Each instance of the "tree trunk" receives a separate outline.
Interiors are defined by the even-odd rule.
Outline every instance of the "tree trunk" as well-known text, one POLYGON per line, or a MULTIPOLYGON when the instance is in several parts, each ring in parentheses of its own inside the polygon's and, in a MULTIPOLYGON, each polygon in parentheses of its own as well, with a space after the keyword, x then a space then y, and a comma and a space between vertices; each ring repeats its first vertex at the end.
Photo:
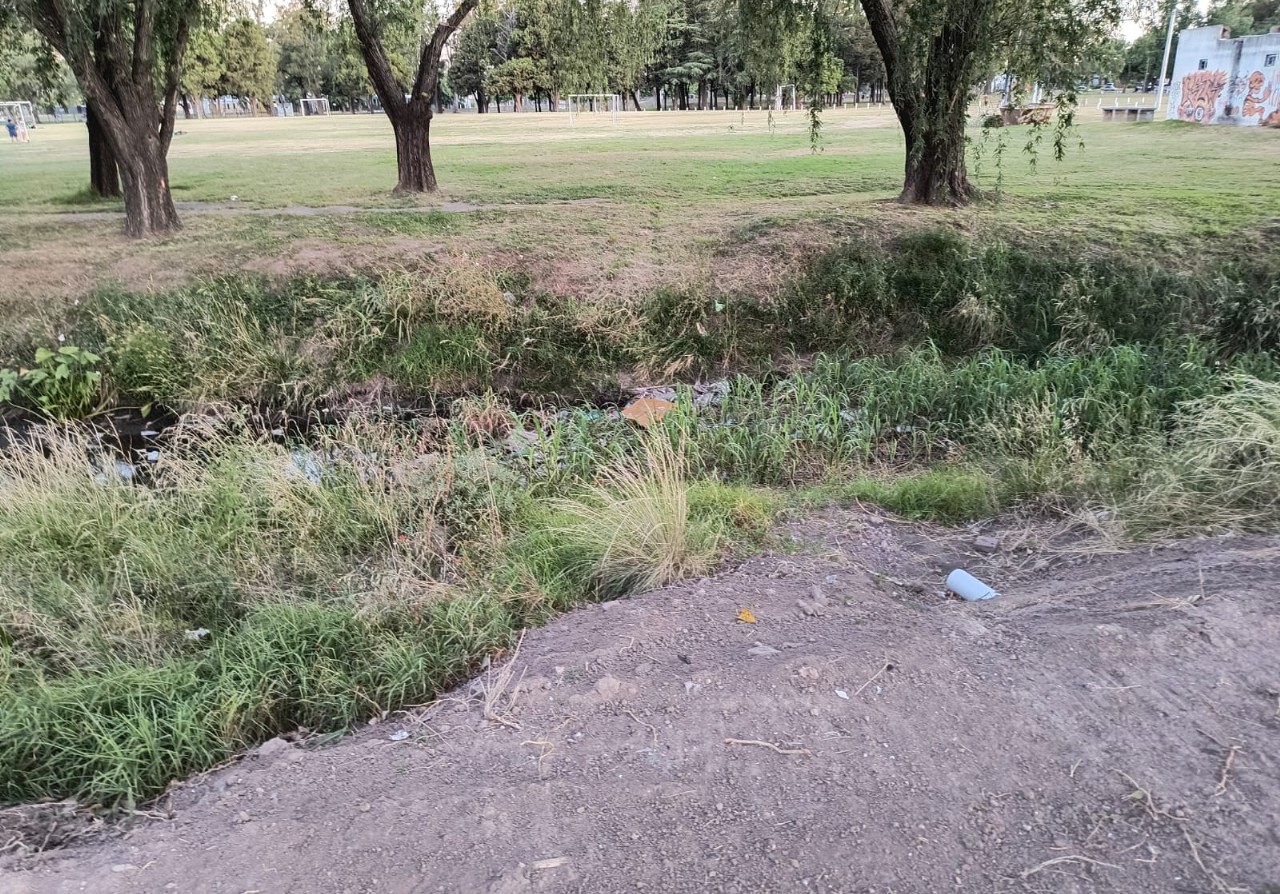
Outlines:
POLYGON ((942 128, 906 135, 907 154, 903 189, 898 200, 906 204, 939 205, 962 205, 972 199, 976 192, 967 178, 963 124, 958 129, 942 128))
POLYGON ((966 205, 976 193, 966 175, 964 131, 969 89, 975 78, 976 47, 990 28, 996 0, 968 0, 964 3, 947 4, 947 12, 936 33, 930 37, 928 55, 918 73, 906 61, 891 0, 860 0, 883 61, 891 101, 905 137, 906 151, 904 185, 898 201, 909 204, 942 205, 966 205))
POLYGON ((92 106, 86 104, 86 118, 89 140, 91 190, 95 195, 105 198, 117 198, 122 195, 119 172, 114 153, 93 111, 92 106))
POLYGON ((126 212, 125 233, 131 237, 168 233, 181 229, 181 223, 173 202, 169 186, 166 155, 158 135, 149 131, 139 136, 125 135, 129 148, 119 152, 126 212))
POLYGON ((433 112, 430 98, 416 98, 404 105, 403 109, 397 114, 389 115, 396 140, 398 179, 394 194, 408 194, 437 191, 437 182, 432 161, 429 138, 430 125, 433 112))
POLYGON ((629 92, 632 103, 636 112, 643 111, 638 96, 637 90, 631 90, 629 92))

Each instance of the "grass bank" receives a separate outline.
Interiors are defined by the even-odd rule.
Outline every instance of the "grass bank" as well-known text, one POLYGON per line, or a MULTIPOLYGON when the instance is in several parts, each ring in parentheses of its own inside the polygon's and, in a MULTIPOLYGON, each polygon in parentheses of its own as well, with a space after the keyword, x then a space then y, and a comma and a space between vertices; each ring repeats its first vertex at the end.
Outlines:
POLYGON ((886 240, 859 238, 836 247, 766 297, 666 288, 606 308, 537 290, 527 278, 469 263, 367 277, 215 280, 154 295, 111 290, 0 338, 0 398, 53 421, 0 457, 0 802, 75 796, 100 805, 132 804, 273 735, 293 729, 332 730, 430 699, 528 626, 589 599, 613 598, 695 574, 758 548, 778 511, 852 499, 875 501, 909 517, 956 523, 1023 506, 1076 516, 1126 539, 1188 531, 1275 530, 1280 526, 1280 326, 1276 258, 1223 256, 1186 268, 1104 251, 1052 254, 1035 245, 929 229, 886 240), (167 433, 158 454, 126 476, 91 432, 62 422, 113 404, 203 410, 167 433), (679 385, 674 409, 646 433, 609 406, 578 401, 641 380, 687 382, 723 375, 713 392, 679 385), (425 397, 445 406, 441 415, 405 420, 382 406, 425 397), (257 413, 314 420, 305 439, 284 438, 257 413))
POLYGON ((236 428, 193 420, 175 431, 146 485, 114 476, 97 447, 69 429, 48 429, 34 449, 7 454, 0 470, 0 801, 75 796, 98 804, 132 803, 277 733, 294 729, 331 730, 429 699, 527 626, 585 600, 615 597, 706 570, 729 556, 756 548, 779 508, 850 499, 874 500, 911 517, 960 522, 1037 500, 1063 511, 1099 509, 1126 535, 1233 529, 1274 530, 1280 520, 1280 386, 1196 352, 1128 346, 1031 363, 994 350, 958 363, 925 349, 887 358, 832 358, 769 384, 739 376, 719 403, 697 406, 691 393, 648 435, 612 413, 519 411, 493 397, 458 401, 449 419, 409 424, 363 418, 315 431, 307 444, 286 444, 236 428))
POLYGON ((47 390, 82 385, 71 401, 82 411, 110 403, 192 410, 245 405, 297 414, 328 406, 485 391, 580 398, 618 393, 621 382, 690 380, 738 371, 767 378, 775 369, 793 369, 814 353, 874 356, 906 346, 934 345, 944 356, 965 357, 990 346, 1029 361, 1127 344, 1167 345, 1194 340, 1215 359, 1280 351, 1280 259, 1273 255, 1209 255, 1190 267, 1098 248, 1050 251, 1039 245, 930 227, 886 239, 858 236, 835 246, 767 296, 709 291, 695 286, 658 289, 638 298, 600 305, 535 289, 528 278, 468 261, 367 277, 221 278, 159 294, 104 290, 53 319, 33 320, 0 336, 1 399, 34 407, 51 403, 68 416, 68 396, 47 390), (39 350, 68 352, 72 345, 92 352, 91 364, 47 355, 48 367, 34 384, 16 380, 18 368, 40 366, 39 350))

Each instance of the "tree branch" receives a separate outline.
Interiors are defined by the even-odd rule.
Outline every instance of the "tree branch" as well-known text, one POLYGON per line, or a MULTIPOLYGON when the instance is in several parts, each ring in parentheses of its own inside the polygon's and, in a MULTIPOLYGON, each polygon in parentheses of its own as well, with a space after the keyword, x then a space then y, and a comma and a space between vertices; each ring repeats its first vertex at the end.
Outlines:
POLYGON ((132 70, 132 79, 135 84, 146 84, 150 78, 154 63, 154 36, 156 12, 154 8, 155 0, 135 0, 135 13, 132 70))
POLYGON ((395 75, 379 36, 377 26, 370 18, 364 0, 348 0, 359 48, 375 90, 389 116, 393 116, 405 107, 404 88, 395 75))
POLYGON ((195 2, 185 4, 179 15, 175 44, 167 61, 166 68, 164 90, 164 105, 159 134, 163 153, 167 155, 171 142, 175 125, 177 103, 182 65, 190 35, 191 20, 196 12, 195 2))
POLYGON ((437 26, 430 39, 424 43, 411 95, 415 98, 426 95, 428 102, 434 102, 439 79, 440 58, 444 45, 478 4, 478 0, 462 0, 446 20, 437 26))
POLYGON ((915 120, 918 112, 918 102, 913 92, 909 74, 902 58, 903 50, 895 18, 889 0, 861 0, 861 4, 873 37, 880 52, 890 92, 890 97, 908 140, 910 142, 914 126, 909 123, 915 120))

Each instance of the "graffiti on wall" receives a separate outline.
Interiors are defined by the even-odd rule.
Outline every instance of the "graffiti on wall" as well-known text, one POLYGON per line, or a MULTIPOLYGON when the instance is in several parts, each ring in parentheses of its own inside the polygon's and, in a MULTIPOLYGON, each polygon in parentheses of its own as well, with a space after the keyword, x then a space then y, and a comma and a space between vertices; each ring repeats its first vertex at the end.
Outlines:
POLYGON ((1245 88, 1241 114, 1245 118, 1258 117, 1263 124, 1273 124, 1280 123, 1280 73, 1276 74, 1271 85, 1267 84, 1265 75, 1260 71, 1254 71, 1249 77, 1245 88))
POLYGON ((1199 123, 1211 123, 1214 119, 1218 101, 1227 82, 1226 72, 1219 70, 1204 70, 1190 73, 1182 78, 1178 114, 1179 119, 1199 123))

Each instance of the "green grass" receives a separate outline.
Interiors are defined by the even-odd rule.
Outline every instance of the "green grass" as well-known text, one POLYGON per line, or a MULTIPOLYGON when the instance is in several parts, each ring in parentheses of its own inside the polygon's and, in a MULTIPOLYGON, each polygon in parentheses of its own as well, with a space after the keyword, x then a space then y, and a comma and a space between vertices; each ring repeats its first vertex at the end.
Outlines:
POLYGON ((79 428, 50 426, 35 449, 0 455, 0 802, 74 796, 106 806, 133 802, 293 727, 332 731, 435 696, 526 627, 583 602, 661 585, 758 549, 777 511, 862 500, 917 519, 957 524, 1023 506, 1076 515, 1127 539, 1199 530, 1280 530, 1279 267, 1265 246, 1280 192, 1279 133, 1246 129, 1085 125, 1086 150, 1032 172, 1017 160, 1000 173, 1005 199, 962 210, 909 210, 879 203, 900 185, 902 138, 884 113, 833 111, 824 153, 810 154, 798 115, 770 131, 762 113, 624 115, 622 128, 569 127, 560 116, 441 116, 434 127, 444 197, 482 210, 391 199, 393 148, 385 121, 376 117, 190 122, 175 141, 170 167, 178 200, 236 205, 184 213, 188 229, 171 239, 126 244, 113 222, 60 214, 118 210, 79 192, 86 165, 80 127, 42 127, 31 147, 5 149, 0 252, 10 288, 0 291, 0 369, 29 366, 38 348, 70 343, 101 355, 99 402, 215 411, 214 421, 187 421, 140 483, 117 480, 111 458, 79 428), (582 397, 616 394, 622 381, 686 382, 724 376, 728 394, 704 407, 685 389, 659 429, 648 434, 582 397), (457 395, 445 417, 408 423, 372 414, 310 429, 305 442, 278 444, 257 415, 457 395), (353 212, 284 213, 291 206, 338 206, 353 212))
MULTIPOLYGON (((620 130, 588 125, 571 129, 561 115, 440 115, 433 129, 443 195, 419 204, 392 198, 394 147, 386 120, 376 116, 183 122, 170 157, 177 200, 226 206, 221 212, 185 210, 183 234, 140 244, 122 239, 117 220, 62 217, 67 213, 118 209, 118 204, 86 205, 81 190, 88 166, 81 125, 42 126, 32 144, 6 148, 0 195, 0 262, 22 285, 0 301, 0 321, 14 322, 105 284, 147 291, 249 267, 279 274, 388 267, 466 253, 537 277, 539 285, 579 297, 630 296, 699 279, 733 284, 741 265, 791 263, 774 255, 781 240, 826 244, 857 230, 888 231, 923 222, 1028 235, 1050 256, 1066 243, 1107 245, 1140 257, 1194 266, 1212 242, 1225 242, 1241 258, 1265 250, 1264 231, 1280 198, 1280 179, 1271 160, 1280 148, 1280 133, 1267 129, 1103 125, 1082 113, 1084 146, 1059 164, 1046 158, 1032 171, 1020 151, 1010 153, 1000 178, 1004 199, 963 210, 903 210, 883 204, 900 189, 903 144, 891 114, 832 109, 823 153, 811 154, 799 116, 784 116, 771 134, 764 113, 649 113, 625 115, 620 130), (284 214, 291 207, 354 206, 359 213, 284 214), (440 204, 447 199, 490 209, 456 214, 440 204)), ((978 178, 989 189, 997 183, 988 158, 978 178)))
MULTIPOLYGON (((458 401, 447 423, 404 425, 371 417, 312 432, 307 445, 288 447, 235 428, 196 426, 163 451, 147 485, 120 482, 86 460, 96 448, 72 430, 50 428, 41 449, 7 454, 0 469, 0 801, 73 796, 104 805, 135 802, 268 737, 295 728, 342 729, 366 717, 431 698, 526 626, 589 599, 613 598, 697 573, 756 548, 777 509, 864 500, 913 518, 953 523, 986 517, 1015 504, 1042 499, 1067 512, 1105 507, 1123 536, 1193 530, 1280 529, 1277 385, 1225 367, 1194 347, 1127 346, 1028 361, 993 350, 957 363, 928 348, 888 358, 825 358, 808 370, 765 382, 738 376, 720 404, 696 409, 688 397, 648 436, 610 412, 515 411, 494 397, 458 401), (506 437, 515 427, 537 434, 513 452, 506 437), (801 487, 793 498, 760 485, 801 487)), ((1263 368, 1242 357, 1236 367, 1263 368)))
MULTIPOLYGON (((1094 249, 1046 256, 1036 244, 930 228, 908 231, 891 240, 855 237, 816 257, 806 269, 780 284, 774 297, 711 295, 697 287, 659 289, 640 300, 601 305, 531 289, 527 277, 469 262, 360 276, 295 278, 280 283, 257 277, 222 277, 155 294, 105 289, 49 322, 44 331, 16 329, 0 336, 0 369, 29 367, 41 348, 56 347, 55 336, 104 358, 101 400, 189 409, 249 405, 258 409, 302 413, 372 391, 409 399, 496 389, 509 393, 591 397, 616 391, 619 378, 666 382, 723 376, 736 371, 761 378, 790 359, 820 352, 847 357, 874 356, 905 346, 934 346, 943 357, 967 358, 991 346, 1027 362, 1071 355, 1085 377, 1095 374, 1086 359, 1115 345, 1191 345, 1193 370, 1209 361, 1280 352, 1280 260, 1273 256, 1204 258, 1194 270, 1094 249)), ((17 400, 35 405, 38 396, 19 389, 17 400)))

